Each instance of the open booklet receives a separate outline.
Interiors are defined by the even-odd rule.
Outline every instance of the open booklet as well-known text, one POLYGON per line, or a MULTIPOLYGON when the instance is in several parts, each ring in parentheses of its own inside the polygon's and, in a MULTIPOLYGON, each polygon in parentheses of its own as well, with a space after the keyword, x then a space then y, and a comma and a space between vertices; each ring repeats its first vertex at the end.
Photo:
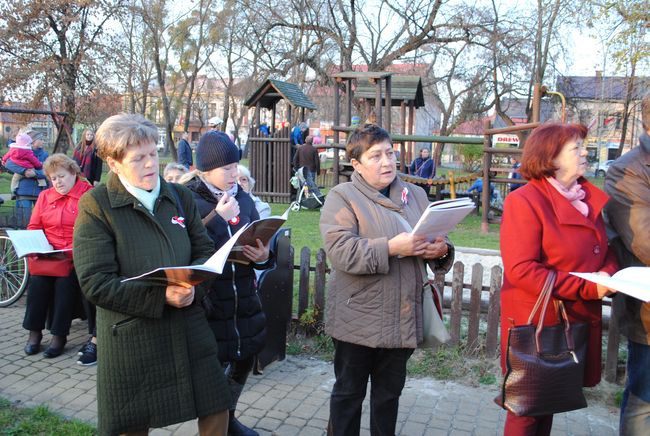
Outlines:
POLYGON ((610 277, 605 276, 595 273, 587 273, 571 272, 571 274, 584 279, 607 287, 646 302, 650 302, 650 267, 629 267, 619 271, 610 277))
POLYGON ((464 219, 476 207, 470 198, 465 197, 463 198, 437 201, 430 204, 425 210, 411 232, 412 234, 423 235, 427 237, 430 242, 440 236, 446 235, 454 229, 458 223, 464 219))
POLYGON ((72 251, 72 248, 62 249, 54 249, 47 239, 43 231, 44 230, 7 230, 6 232, 13 245, 18 257, 22 257, 31 254, 54 256, 65 256, 65 253, 72 251))
POLYGON ((218 250, 204 263, 200 265, 196 265, 172 267, 161 267, 138 276, 125 279, 121 282, 137 280, 144 280, 182 286, 193 286, 222 273, 226 261, 232 261, 247 264, 251 262, 243 255, 243 245, 251 245, 256 246, 256 239, 260 239, 265 246, 273 236, 287 220, 290 209, 287 209, 282 216, 274 216, 254 221, 244 226, 238 231, 218 250))

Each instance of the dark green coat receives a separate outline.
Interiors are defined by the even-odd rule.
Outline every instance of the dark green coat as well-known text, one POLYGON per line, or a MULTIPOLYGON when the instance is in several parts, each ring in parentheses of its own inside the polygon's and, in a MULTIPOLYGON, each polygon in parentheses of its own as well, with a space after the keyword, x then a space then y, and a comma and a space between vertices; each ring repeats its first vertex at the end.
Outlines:
POLYGON ((134 276, 162 266, 178 266, 201 263, 214 252, 214 247, 202 224, 191 194, 186 188, 175 185, 184 207, 186 229, 172 222, 172 217, 180 214, 168 184, 161 180, 161 191, 154 208, 155 216, 151 214, 125 189, 117 176, 111 174, 107 185, 100 185, 81 198, 74 234, 74 262, 83 293, 97 308, 98 366, 97 390, 100 434, 113 434, 169 425, 228 409, 230 398, 226 380, 217 358, 217 345, 200 306, 196 303, 181 310, 165 304, 165 287, 139 281, 120 283, 123 278, 134 276))

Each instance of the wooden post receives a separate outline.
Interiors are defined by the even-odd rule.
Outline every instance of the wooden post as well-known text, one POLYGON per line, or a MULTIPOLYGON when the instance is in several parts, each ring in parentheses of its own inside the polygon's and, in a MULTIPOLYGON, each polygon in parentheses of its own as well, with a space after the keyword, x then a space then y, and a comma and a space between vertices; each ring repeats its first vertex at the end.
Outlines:
POLYGON ((272 114, 270 130, 272 136, 275 132, 276 128, 275 129, 276 119, 276 113, 277 107, 276 109, 277 104, 273 104, 272 109, 272 114))
POLYGON ((490 279, 490 293, 487 318, 487 326, 485 350, 487 356, 492 358, 496 356, 499 346, 498 339, 500 315, 500 291, 502 280, 502 270, 500 266, 493 266, 491 270, 490 279))
MULTIPOLYGON (((488 214, 490 207, 489 171, 491 164, 491 154, 490 150, 492 146, 491 135, 485 132, 484 137, 483 173, 482 209, 482 215, 481 232, 485 234, 489 232, 488 214)), ((486 119, 483 125, 484 132, 488 131, 490 127, 490 121, 486 119)))
MULTIPOLYGON (((406 109, 407 101, 403 99, 400 104, 400 132, 403 136, 406 132, 406 109)), ((407 166, 406 146, 403 140, 400 144, 400 171, 406 174, 407 166)))
POLYGON ((392 80, 390 75, 385 78, 385 111, 386 122, 384 124, 386 130, 390 133, 392 128, 392 115, 391 111, 392 103, 392 80))
POLYGON ((456 195, 454 178, 454 174, 451 170, 448 174, 450 185, 450 199, 456 199, 456 195))
POLYGON ((479 347, 478 336, 481 311, 480 305, 481 303, 482 283, 483 277, 483 266, 479 263, 475 263, 472 268, 470 303, 468 331, 467 348, 470 354, 474 354, 479 347))
POLYGON ((615 319, 615 307, 612 303, 610 314, 610 319, 608 327, 608 338, 606 359, 605 368, 605 379, 611 383, 615 383, 617 378, 618 362, 618 353, 620 338, 619 326, 615 319))
POLYGON ((311 254, 309 247, 302 247, 300 254, 300 269, 299 284, 298 307, 298 317, 300 318, 304 314, 308 307, 309 303, 309 274, 311 254))
MULTIPOLYGON (((340 110, 339 89, 340 79, 337 78, 334 84, 334 126, 340 126, 340 110)), ((333 159, 333 179, 334 185, 339 185, 339 152, 338 148, 334 148, 333 159)), ((334 144, 338 145, 340 141, 340 133, 338 130, 334 130, 334 144)))
POLYGON ((305 109, 306 108, 302 107, 300 109, 300 114, 301 122, 305 122, 305 109))
POLYGON ((540 83, 535 83, 534 86, 533 92, 532 107, 531 122, 540 122, 540 111, 541 101, 542 87, 540 83))
POLYGON ((289 126, 289 130, 290 134, 293 127, 292 114, 292 105, 291 105, 287 103, 287 119, 289 126))
POLYGON ((260 118, 261 104, 259 101, 256 103, 255 110, 255 125, 258 129, 260 125, 260 118))
POLYGON ((316 310, 318 322, 322 322, 325 305, 325 295, 326 273, 327 266, 326 261, 326 255, 324 249, 320 248, 317 253, 316 258, 316 262, 314 284, 314 307, 316 310))
POLYGON ((352 112, 353 91, 352 86, 352 79, 347 79, 346 84, 346 97, 347 95, 346 102, 347 106, 346 111, 347 109, 346 116, 346 124, 349 128, 351 126, 352 112))
POLYGON ((375 88, 375 122, 378 126, 383 127, 382 118, 382 99, 381 80, 374 80, 375 88))
MULTIPOLYGON (((414 135, 415 116, 415 112, 414 101, 409 101, 409 116, 408 135, 414 135)), ((413 154, 414 142, 409 142, 407 146, 407 161, 412 163, 413 159, 413 154)))
POLYGON ((450 327, 451 345, 457 345, 460 340, 460 334, 462 311, 463 278, 464 276, 464 266, 462 262, 456 262, 453 267, 452 286, 451 314, 450 327))

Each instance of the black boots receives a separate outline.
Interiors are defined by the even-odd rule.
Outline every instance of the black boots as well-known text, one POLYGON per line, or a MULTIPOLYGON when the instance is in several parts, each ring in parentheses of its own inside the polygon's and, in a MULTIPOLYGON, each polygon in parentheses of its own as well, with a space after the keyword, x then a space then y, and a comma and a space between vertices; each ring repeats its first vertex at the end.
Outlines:
POLYGON ((237 436, 259 436, 259 433, 247 427, 237 420, 238 419, 234 416, 234 412, 232 409, 229 413, 228 435, 237 436))

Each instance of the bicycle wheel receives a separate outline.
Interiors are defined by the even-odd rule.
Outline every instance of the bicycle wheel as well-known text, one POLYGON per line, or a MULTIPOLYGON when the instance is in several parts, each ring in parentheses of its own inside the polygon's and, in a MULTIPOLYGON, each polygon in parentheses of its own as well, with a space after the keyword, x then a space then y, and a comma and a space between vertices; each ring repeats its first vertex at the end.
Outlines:
POLYGON ((18 300, 22 295, 26 287, 28 279, 28 271, 26 258, 19 258, 14 249, 13 245, 8 237, 0 235, 0 307, 5 307, 9 306, 18 300))

